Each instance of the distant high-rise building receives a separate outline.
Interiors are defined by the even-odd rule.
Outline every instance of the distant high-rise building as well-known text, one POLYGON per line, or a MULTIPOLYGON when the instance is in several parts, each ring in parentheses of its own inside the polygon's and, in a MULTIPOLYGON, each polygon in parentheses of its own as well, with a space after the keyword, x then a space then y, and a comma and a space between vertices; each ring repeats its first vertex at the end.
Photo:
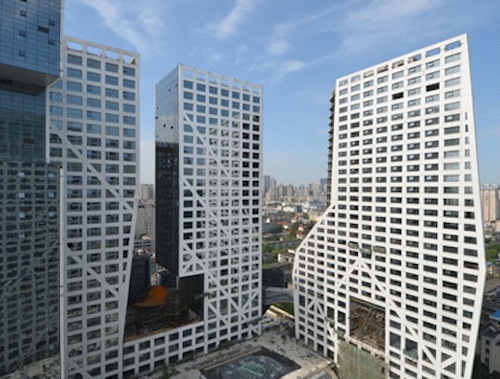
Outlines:
POLYGON ((481 198, 482 208, 483 222, 493 222, 500 219, 500 187, 497 185, 485 185, 481 187, 481 198))
POLYGON ((271 187, 272 177, 269 175, 264 175, 264 195, 271 187))
POLYGON ((270 184, 270 188, 275 188, 277 186, 277 182, 275 178, 271 177, 270 184))
POLYGON ((154 240, 155 238, 155 204, 145 203, 147 204, 139 204, 137 211, 137 217, 135 237, 137 239, 143 236, 147 236, 154 240))
POLYGON ((331 102, 331 137, 329 174, 331 190, 329 207, 297 250, 294 271, 296 333, 298 338, 319 352, 334 359, 338 366, 339 378, 471 378, 485 276, 485 267, 479 181, 467 37, 462 35, 337 79, 331 102))
POLYGON ((59 167, 47 163, 46 89, 48 85, 60 76, 61 0, 48 0, 41 2, 24 2, 16 0, 3 0, 0 4, 0 231, 0 377, 35 362, 57 355, 59 346, 59 167))
POLYGON ((320 181, 321 190, 324 192, 327 192, 328 184, 328 179, 326 178, 321 178, 320 181))
POLYGON ((155 192, 154 185, 152 184, 141 184, 139 188, 140 188, 140 193, 139 195, 141 200, 145 201, 154 199, 155 197, 155 195, 154 190, 155 192))
POLYGON ((65 202, 60 214, 65 226, 62 237, 62 288, 63 292, 61 336, 62 378, 122 377, 124 329, 135 231, 139 166, 138 161, 139 113, 139 63, 137 54, 73 38, 65 37, 62 45, 63 77, 50 87, 50 160, 62 167, 64 177, 61 190, 65 202))
POLYGON ((134 374, 163 366, 165 361, 172 362, 190 357, 194 354, 204 354, 226 342, 250 338, 261 333, 261 281, 262 123, 262 87, 258 85, 180 65, 159 82, 156 87, 156 260, 163 268, 160 272, 164 289, 154 287, 155 292, 166 294, 165 314, 154 314, 156 321, 146 330, 139 332, 125 342, 124 373, 134 374))

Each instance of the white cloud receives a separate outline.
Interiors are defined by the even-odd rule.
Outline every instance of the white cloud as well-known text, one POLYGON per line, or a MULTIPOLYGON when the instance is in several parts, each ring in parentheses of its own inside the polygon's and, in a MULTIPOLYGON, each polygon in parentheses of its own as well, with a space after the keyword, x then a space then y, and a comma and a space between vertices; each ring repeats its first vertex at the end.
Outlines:
POLYGON ((338 30, 342 37, 340 49, 342 52, 359 51, 365 48, 372 48, 390 44, 395 40, 410 40, 414 38, 420 38, 427 34, 436 32, 436 28, 430 26, 439 15, 432 17, 433 12, 442 6, 442 0, 414 0, 410 1, 390 0, 371 0, 364 5, 352 8, 346 12, 344 19, 338 30))
POLYGON ((245 20, 245 16, 252 11, 257 1, 258 0, 237 0, 235 5, 227 16, 220 21, 212 24, 209 26, 209 30, 213 31, 215 36, 219 39, 224 39, 236 33, 236 31, 242 22, 243 23, 245 20))
POLYGON ((285 76, 305 70, 309 65, 303 61, 294 59, 295 60, 290 60, 282 62, 269 62, 266 66, 269 68, 267 69, 271 74, 271 81, 278 81, 282 80, 285 76))
POLYGON ((265 53, 258 57, 249 69, 254 69, 267 70, 272 73, 273 80, 281 80, 284 76, 304 70, 314 63, 314 59, 307 64, 302 60, 285 58, 286 55, 290 55, 293 49, 293 43, 297 38, 306 39, 314 35, 319 32, 324 19, 330 16, 341 8, 337 5, 322 9, 319 12, 301 16, 300 18, 295 18, 276 24, 273 29, 265 53))
POLYGON ((335 12, 339 10, 341 6, 335 5, 334 6, 323 9, 320 12, 307 15, 303 15, 299 18, 292 19, 278 24, 274 27, 273 32, 269 41, 269 45, 267 50, 270 55, 282 55, 290 51, 292 44, 290 41, 294 34, 304 37, 305 35, 314 34, 318 31, 318 26, 321 25, 323 19, 335 12))
POLYGON ((390 0, 374 0, 365 7, 351 13, 348 22, 354 22, 358 26, 364 28, 384 25, 388 22, 392 22, 404 18, 413 17, 417 16, 423 12, 431 9, 439 5, 440 1, 426 0, 414 0, 410 1, 390 0))
POLYGON ((282 80, 285 76, 302 71, 306 70, 309 66, 309 64, 301 60, 295 59, 284 60, 282 59, 276 59, 276 57, 270 57, 266 55, 261 55, 255 59, 255 60, 245 68, 250 71, 258 71, 263 72, 274 82, 282 80))
POLYGON ((125 39, 138 51, 142 54, 146 53, 155 47, 157 38, 161 33, 164 21, 160 19, 161 9, 161 4, 156 0, 146 0, 139 2, 131 0, 80 0, 81 3, 94 9, 104 21, 106 27, 118 36, 125 39))
POLYGON ((290 61, 285 62, 281 70, 280 69, 280 73, 284 75, 290 73, 301 71, 307 66, 304 62, 297 60, 292 60, 290 61))
POLYGON ((278 38, 271 40, 269 44, 268 51, 271 55, 282 55, 286 53, 289 49, 290 47, 290 43, 285 40, 281 38, 278 38))
POLYGON ((276 56, 285 54, 290 49, 291 45, 288 41, 288 39, 296 27, 296 23, 291 21, 291 22, 282 23, 275 26, 274 30, 269 43, 268 49, 268 53, 276 56))
POLYGON ((146 30, 149 35, 155 35, 159 33, 163 28, 165 23, 165 19, 161 17, 162 13, 162 9, 154 2, 156 1, 142 1, 141 3, 140 10, 138 16, 139 25, 140 25, 146 30))
POLYGON ((254 59, 249 69, 267 71, 272 75, 274 80, 279 80, 288 75, 314 67, 345 60, 347 54, 372 54, 375 49, 379 50, 405 42, 410 42, 432 36, 440 30, 439 25, 443 23, 443 0, 412 0, 411 2, 398 0, 357 0, 351 2, 337 3, 279 23, 274 26, 267 42, 267 49, 254 59), (312 53, 307 59, 294 57, 307 42, 323 39, 325 35, 330 36, 332 44, 316 54, 312 53))

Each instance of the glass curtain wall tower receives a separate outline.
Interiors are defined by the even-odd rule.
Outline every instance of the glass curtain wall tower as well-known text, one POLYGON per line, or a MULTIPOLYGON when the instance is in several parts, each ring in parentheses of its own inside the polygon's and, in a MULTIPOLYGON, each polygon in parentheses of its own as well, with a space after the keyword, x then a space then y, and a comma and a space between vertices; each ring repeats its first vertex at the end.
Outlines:
POLYGON ((61 0, 48 0, 41 2, 24 2, 16 0, 5 0, 0 3, 0 333, 0 377, 32 363, 57 354, 59 346, 59 198, 58 194, 59 178, 59 167, 47 163, 46 89, 48 85, 59 77, 60 67, 61 0))
POLYGON ((331 193, 329 207, 297 250, 294 271, 296 335, 317 351, 333 358, 338 365, 340 378, 471 378, 485 276, 485 265, 477 156, 467 36, 462 35, 346 76, 337 80, 331 102, 330 157, 329 173, 331 193))

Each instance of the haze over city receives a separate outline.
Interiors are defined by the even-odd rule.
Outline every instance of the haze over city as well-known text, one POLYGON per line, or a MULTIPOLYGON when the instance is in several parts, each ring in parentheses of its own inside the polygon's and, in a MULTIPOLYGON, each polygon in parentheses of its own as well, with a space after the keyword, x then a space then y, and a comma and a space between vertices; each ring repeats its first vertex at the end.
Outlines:
POLYGON ((500 2, 493 0, 482 0, 477 2, 416 0, 409 2, 393 0, 327 1, 302 2, 249 0, 185 1, 144 0, 139 2, 128 0, 66 0, 65 5, 65 34, 140 52, 141 59, 141 183, 154 183, 154 85, 178 63, 182 63, 235 77, 264 84, 264 172, 273 176, 281 183, 301 184, 316 181, 326 176, 329 100, 336 78, 378 62, 465 32, 469 34, 481 183, 500 183, 500 174, 496 167, 499 160, 500 128, 498 117, 498 63, 500 56, 498 45, 500 2))

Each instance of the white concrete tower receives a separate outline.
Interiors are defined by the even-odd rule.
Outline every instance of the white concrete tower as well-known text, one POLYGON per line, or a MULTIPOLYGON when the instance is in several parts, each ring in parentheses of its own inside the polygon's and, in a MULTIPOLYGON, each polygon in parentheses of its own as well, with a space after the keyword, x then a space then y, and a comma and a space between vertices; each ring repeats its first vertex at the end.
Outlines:
POLYGON ((332 357, 338 365, 340 378, 471 378, 485 276, 485 265, 477 156, 467 37, 462 35, 343 77, 337 80, 332 98, 330 138, 330 206, 299 247, 294 269, 296 335, 320 353, 332 357))
POLYGON ((62 261, 61 348, 62 378, 122 377, 122 353, 131 262, 134 238, 139 167, 138 163, 139 113, 139 63, 137 54, 72 38, 65 37, 62 48, 63 76, 50 88, 50 161, 61 164, 63 175, 61 194, 65 206, 60 210, 63 223, 61 247, 62 261))
POLYGON ((156 260, 161 266, 161 286, 166 288, 166 302, 156 310, 150 309, 135 313, 136 327, 131 324, 126 336, 124 369, 126 375, 145 373, 199 354, 204 354, 226 344, 259 335, 261 331, 261 221, 262 169, 262 86, 180 65, 156 84, 156 260))

